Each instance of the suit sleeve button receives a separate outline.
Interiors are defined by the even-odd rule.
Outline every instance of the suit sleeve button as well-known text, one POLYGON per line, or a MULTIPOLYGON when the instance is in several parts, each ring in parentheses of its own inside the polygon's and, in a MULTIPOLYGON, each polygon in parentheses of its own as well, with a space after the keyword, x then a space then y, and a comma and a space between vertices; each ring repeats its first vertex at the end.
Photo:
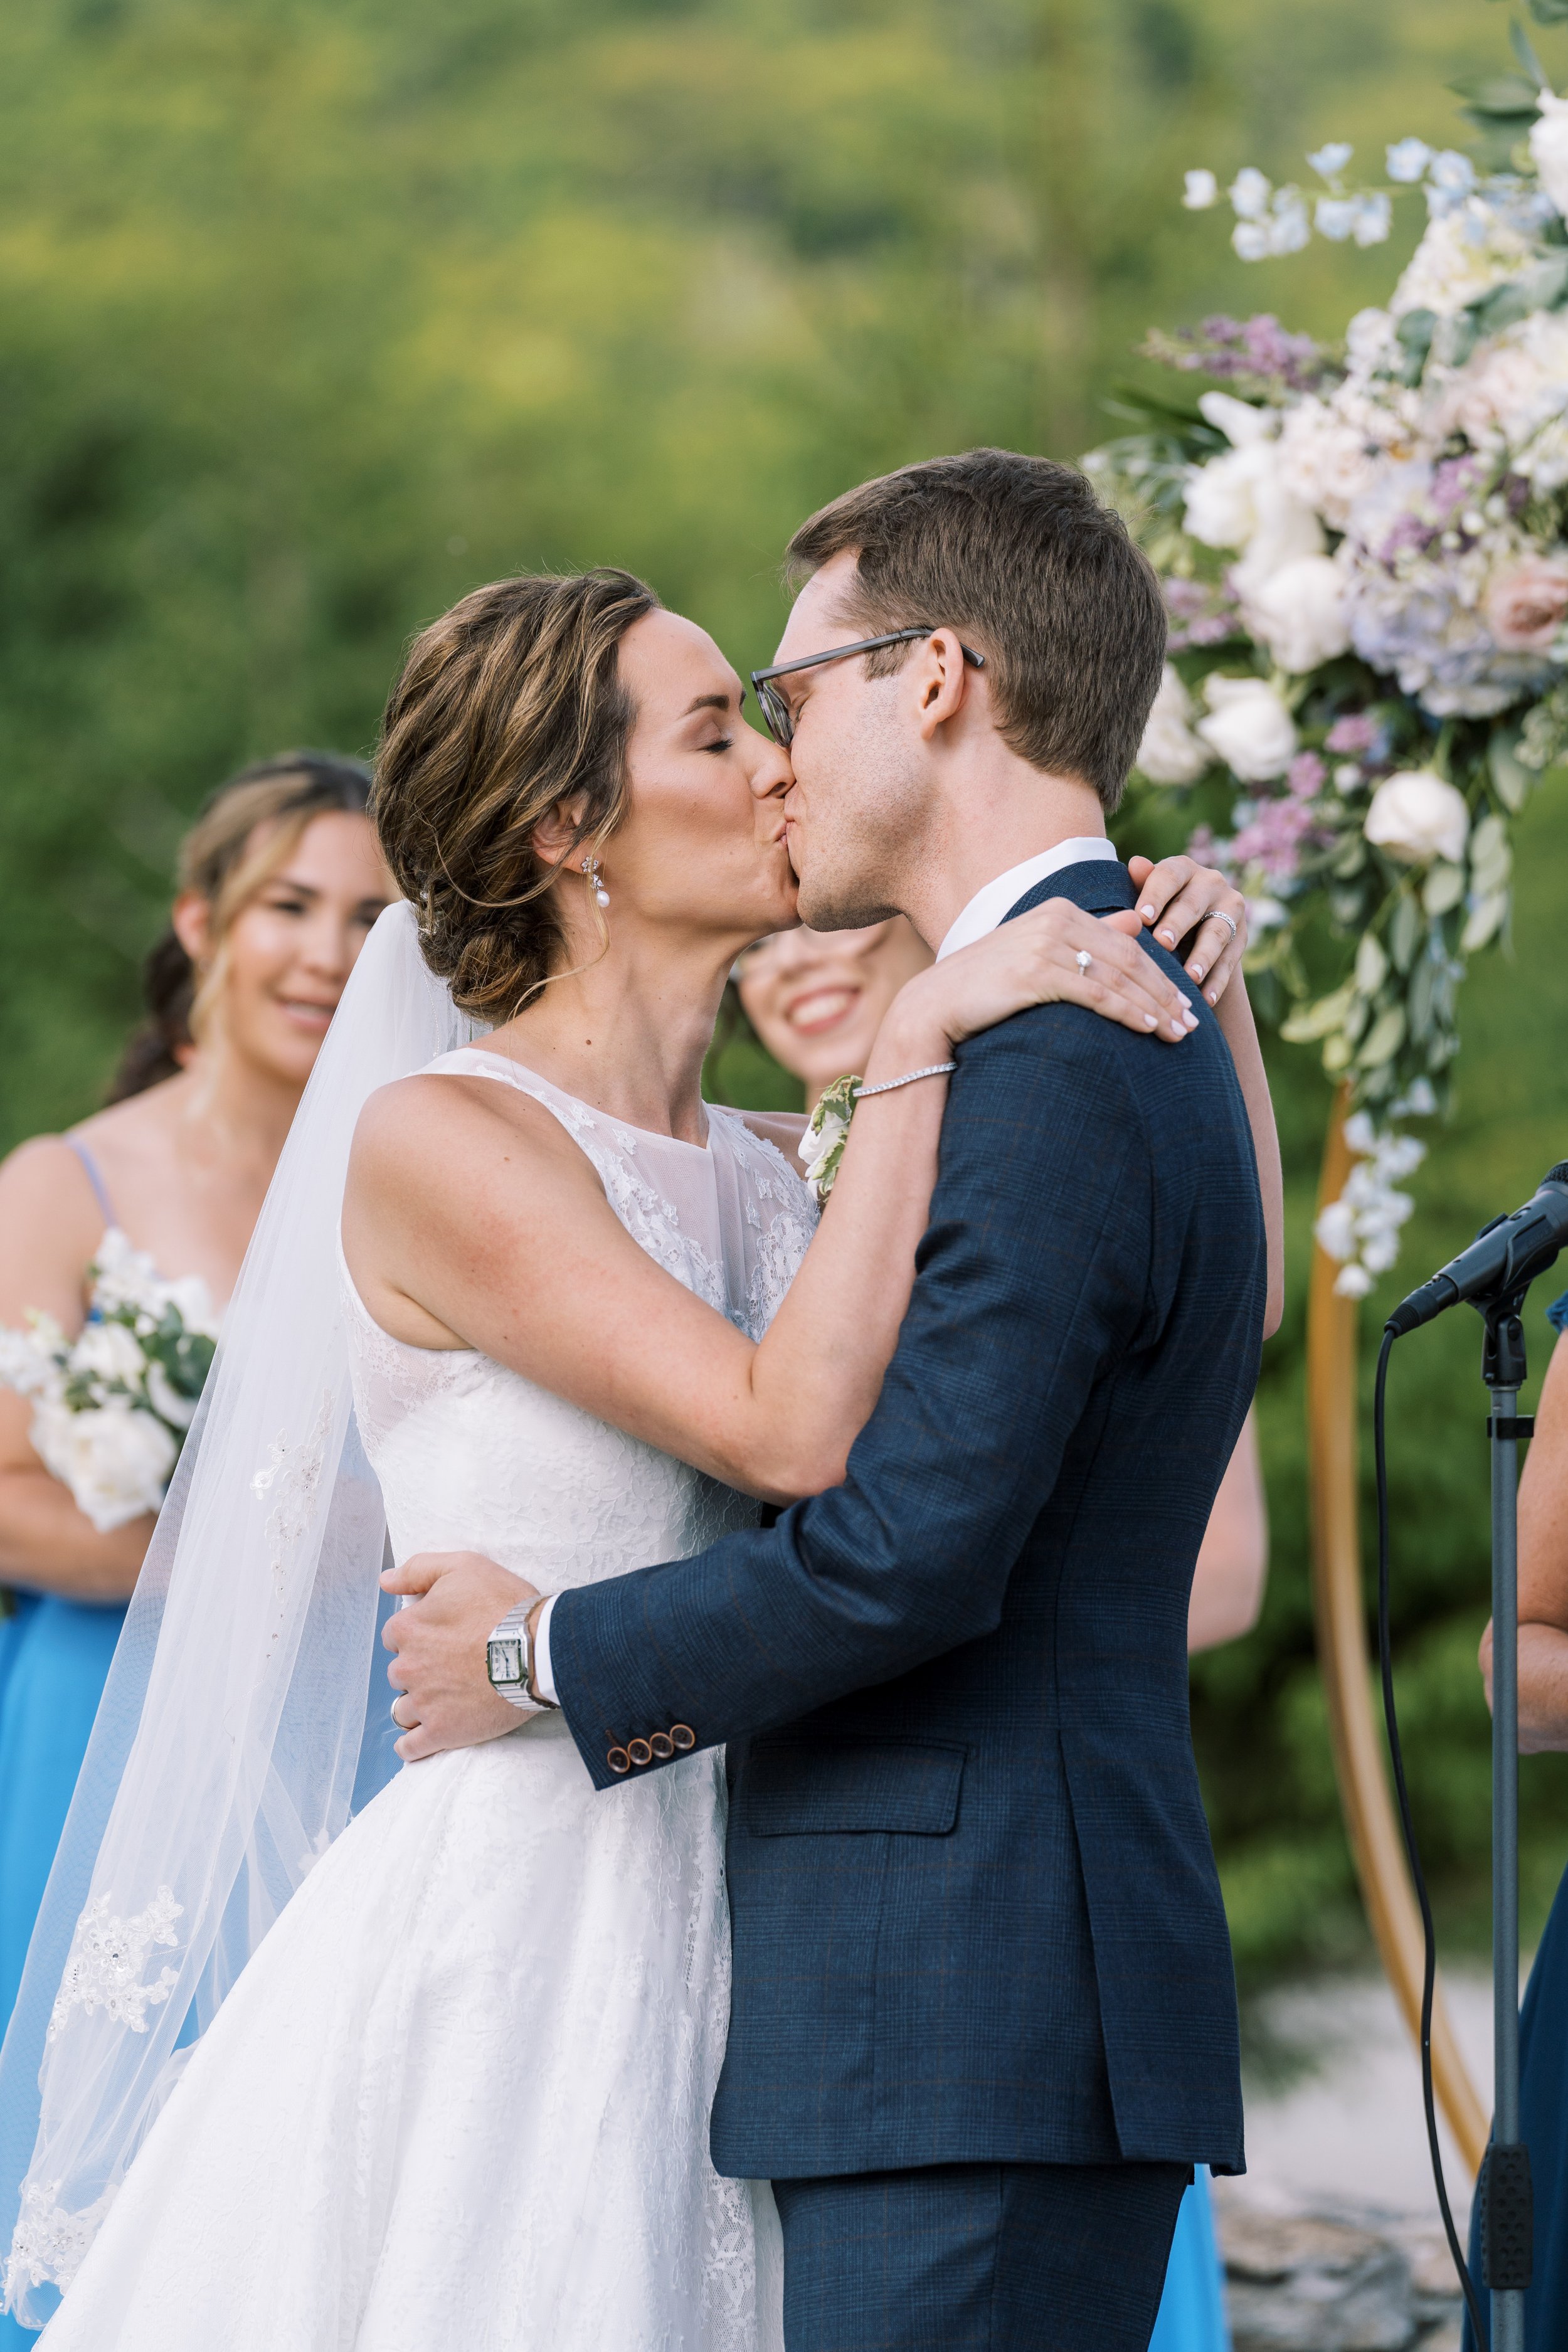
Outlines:
POLYGON ((697 1736, 690 1727, 683 1723, 678 1723, 672 1727, 668 1735, 677 1752, 685 1753, 695 1748, 697 1736))
POLYGON ((648 1744, 653 1758, 658 1760, 667 1760, 674 1755, 675 1750, 673 1739, 669 1733, 661 1733, 651 1735, 648 1744))
POLYGON ((618 1774, 624 1774, 630 1769, 631 1760, 626 1749, 617 1745, 610 1747, 606 1755, 606 1761, 611 1770, 618 1774))
POLYGON ((652 1760, 653 1750, 648 1741, 639 1738, 628 1741, 626 1751, 631 1762, 636 1766, 644 1767, 652 1760))

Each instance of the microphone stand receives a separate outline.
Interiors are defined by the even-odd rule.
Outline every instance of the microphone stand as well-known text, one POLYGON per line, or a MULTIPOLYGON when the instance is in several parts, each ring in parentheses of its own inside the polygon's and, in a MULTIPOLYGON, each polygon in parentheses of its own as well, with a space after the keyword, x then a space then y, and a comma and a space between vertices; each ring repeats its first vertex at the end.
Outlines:
POLYGON ((1490 2352, 1524 2352, 1524 2290, 1531 2283, 1532 2211, 1529 2154, 1520 2137, 1517 1480, 1519 1441, 1533 1434, 1533 1419, 1517 1414, 1519 1392, 1526 1375, 1526 1351, 1520 1313, 1524 1289, 1511 1286, 1507 1292, 1474 1301, 1486 1321, 1481 1376, 1491 1399, 1488 1424, 1490 1461, 1493 1652, 1492 1793, 1492 1884, 1495 2093, 1493 2131, 1478 2187, 1484 2282, 1490 2291, 1490 2352))

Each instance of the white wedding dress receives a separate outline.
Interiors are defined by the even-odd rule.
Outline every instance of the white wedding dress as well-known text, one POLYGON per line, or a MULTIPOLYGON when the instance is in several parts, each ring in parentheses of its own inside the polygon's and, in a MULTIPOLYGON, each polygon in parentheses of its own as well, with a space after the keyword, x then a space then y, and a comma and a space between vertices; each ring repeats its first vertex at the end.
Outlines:
MULTIPOLYGON (((771 2189, 717 2178, 707 2157, 708 2116, 728 2023, 723 1759, 708 1751, 595 1795, 561 1717, 551 1715, 494 1742, 404 1769, 327 1851, 260 1945, 159 2114, 41 2345, 46 2352, 774 2352, 782 2341, 780 2257, 771 2189)), ((371 1320, 344 1275, 357 1418, 383 1491, 394 1552, 473 1548, 552 1591, 692 1552, 756 1517, 756 1505, 474 1352, 426 1352, 394 1340, 371 1320)), ((549 1108, 584 1150, 631 1236, 675 1276, 759 1338, 797 1267, 814 1224, 809 1192, 784 1158, 731 1112, 711 1108, 707 1149, 625 1128, 496 1055, 467 1048, 431 1066, 510 1083, 549 1108)))

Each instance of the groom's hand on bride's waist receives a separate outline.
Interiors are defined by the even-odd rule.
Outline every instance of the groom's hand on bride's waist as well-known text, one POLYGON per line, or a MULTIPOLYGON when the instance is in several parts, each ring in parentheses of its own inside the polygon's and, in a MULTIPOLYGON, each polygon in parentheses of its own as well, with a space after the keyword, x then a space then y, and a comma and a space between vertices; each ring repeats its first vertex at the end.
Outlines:
POLYGON ((395 1692, 392 1713, 401 1730, 395 1752, 405 1760, 418 1760, 444 1750, 479 1744, 519 1728, 519 1712, 491 1685, 487 1670, 487 1641, 502 1618, 521 1602, 537 1598, 534 1587, 482 1556, 466 1552, 416 1554, 381 1576, 385 1591, 410 1598, 384 1628, 383 1642, 395 1654, 387 1675, 395 1692))

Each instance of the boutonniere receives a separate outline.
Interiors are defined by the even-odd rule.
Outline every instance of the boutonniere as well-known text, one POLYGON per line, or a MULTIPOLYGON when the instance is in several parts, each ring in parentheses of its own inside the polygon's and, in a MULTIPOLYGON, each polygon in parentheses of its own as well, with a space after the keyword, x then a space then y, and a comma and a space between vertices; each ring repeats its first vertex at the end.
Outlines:
POLYGON ((855 1106, 863 1080, 851 1074, 841 1077, 826 1089, 813 1112, 798 1149, 807 1184, 812 1188, 820 1207, 825 1205, 833 1187, 847 1139, 855 1106))

